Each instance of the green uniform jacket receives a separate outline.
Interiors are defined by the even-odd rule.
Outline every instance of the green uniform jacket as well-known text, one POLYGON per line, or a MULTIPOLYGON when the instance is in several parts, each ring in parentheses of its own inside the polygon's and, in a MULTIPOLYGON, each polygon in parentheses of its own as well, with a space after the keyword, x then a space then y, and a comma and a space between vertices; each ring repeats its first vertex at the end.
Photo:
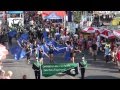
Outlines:
POLYGON ((86 60, 84 60, 80 62, 80 66, 84 68, 87 68, 88 65, 86 60))
POLYGON ((37 62, 34 62, 32 68, 36 71, 41 69, 41 65, 39 61, 35 61, 37 62))

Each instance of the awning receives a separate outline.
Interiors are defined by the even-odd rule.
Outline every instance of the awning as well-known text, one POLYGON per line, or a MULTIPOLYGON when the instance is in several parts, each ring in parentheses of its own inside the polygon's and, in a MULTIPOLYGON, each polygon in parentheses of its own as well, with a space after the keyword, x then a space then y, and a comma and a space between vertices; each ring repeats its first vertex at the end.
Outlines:
POLYGON ((63 19, 59 16, 57 16, 54 12, 52 13, 48 16, 45 17, 45 19, 63 19))
POLYGON ((10 14, 14 14, 23 13, 23 11, 9 11, 6 13, 10 14))
POLYGON ((64 11, 43 11, 42 14, 43 17, 45 17, 51 14, 51 13, 55 13, 58 17, 59 16, 63 18, 65 15, 66 17, 66 12, 64 11))

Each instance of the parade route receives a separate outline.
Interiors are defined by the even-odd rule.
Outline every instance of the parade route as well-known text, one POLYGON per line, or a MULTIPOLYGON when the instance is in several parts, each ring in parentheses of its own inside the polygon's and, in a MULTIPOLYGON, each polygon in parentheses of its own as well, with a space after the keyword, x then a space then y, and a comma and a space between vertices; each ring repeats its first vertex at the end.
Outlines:
MULTIPOLYGON (((0 14, 7 17, 2 19, 1 18, 0 43, 0 79, 119 79, 120 77, 120 30, 115 27, 111 26, 111 25, 116 23, 112 21, 117 21, 116 25, 120 24, 120 20, 116 20, 118 19, 113 13, 104 15, 100 15, 93 11, 87 12, 89 11, 41 11, 40 14, 36 11, 4 11, 0 14), (41 77, 40 74, 41 70, 42 72, 41 77), (78 72, 78 67, 79 69, 79 75, 78 72)), ((103 12, 106 13, 111 13, 109 12, 103 12)))
MULTIPOLYGON (((96 60, 98 61, 93 61, 93 60, 90 54, 87 53, 87 51, 85 51, 86 55, 86 58, 88 62, 88 68, 86 69, 85 78, 86 79, 119 79, 120 77, 120 72, 118 72, 118 70, 115 64, 112 63, 114 62, 110 62, 106 64, 104 60, 103 59, 103 55, 101 54, 99 54, 97 58, 100 58, 96 60)), ((7 56, 7 58, 10 58, 3 61, 3 67, 4 65, 3 69, 7 71, 8 70, 14 71, 13 72, 12 80, 13 79, 21 79, 23 75, 27 75, 28 79, 35 79, 34 72, 32 68, 32 64, 29 65, 27 64, 25 59, 19 60, 20 61, 15 61, 11 55, 7 56)), ((42 76, 41 79, 80 79, 81 75, 80 74, 74 77, 69 75, 64 75, 60 76, 56 75, 48 77, 47 78, 42 76)), ((56 55, 54 61, 55 59, 55 63, 67 63, 63 58, 62 56, 64 55, 56 55)), ((81 58, 81 53, 80 53, 75 56, 77 56, 76 58, 76 62, 79 62, 81 58)), ((44 63, 49 63, 49 60, 46 58, 45 57, 44 63)), ((33 61, 31 58, 31 62, 33 61)))

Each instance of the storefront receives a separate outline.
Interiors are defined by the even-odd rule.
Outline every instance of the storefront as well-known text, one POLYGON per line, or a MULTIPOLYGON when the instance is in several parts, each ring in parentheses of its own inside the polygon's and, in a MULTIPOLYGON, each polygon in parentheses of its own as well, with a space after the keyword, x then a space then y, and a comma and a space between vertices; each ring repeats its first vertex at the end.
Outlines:
POLYGON ((12 27, 12 25, 20 25, 24 26, 24 12, 22 11, 7 11, 7 20, 9 27, 12 27))

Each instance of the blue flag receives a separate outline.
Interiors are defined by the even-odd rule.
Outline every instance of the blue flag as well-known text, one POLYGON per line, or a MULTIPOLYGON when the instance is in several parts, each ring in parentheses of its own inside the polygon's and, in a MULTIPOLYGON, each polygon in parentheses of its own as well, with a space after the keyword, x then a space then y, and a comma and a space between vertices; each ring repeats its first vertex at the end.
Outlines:
POLYGON ((25 33, 21 35, 21 38, 24 40, 28 40, 29 36, 28 33, 25 33))
POLYGON ((9 32, 8 35, 10 37, 14 37, 17 33, 17 31, 15 30, 13 30, 9 32))
POLYGON ((28 33, 24 33, 26 34, 22 34, 18 40, 21 45, 22 40, 26 40, 26 42, 29 38, 29 37, 28 33))
POLYGON ((47 32, 45 30, 43 33, 44 38, 46 39, 47 37, 47 32))
POLYGON ((13 56, 17 51, 19 47, 20 46, 14 46, 10 48, 10 51, 13 56))
POLYGON ((13 55, 15 60, 19 60, 25 57, 26 55, 26 51, 22 49, 22 48, 18 46, 15 46, 11 48, 10 51, 12 55, 13 55))
POLYGON ((54 51, 54 53, 55 55, 66 52, 66 47, 63 45, 59 45, 55 48, 58 49, 54 51))
POLYGON ((66 51, 65 58, 65 60, 68 60, 66 61, 70 60, 70 51, 66 51))

